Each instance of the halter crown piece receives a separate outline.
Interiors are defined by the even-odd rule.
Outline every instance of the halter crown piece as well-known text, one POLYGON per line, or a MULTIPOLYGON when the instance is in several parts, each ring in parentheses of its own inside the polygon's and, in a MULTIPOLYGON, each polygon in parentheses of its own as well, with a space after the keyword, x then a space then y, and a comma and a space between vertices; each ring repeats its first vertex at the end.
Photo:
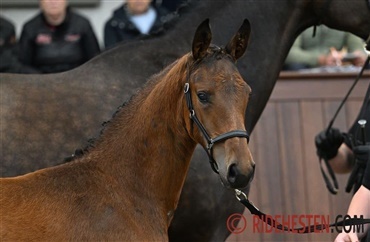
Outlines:
POLYGON ((219 173, 217 164, 213 157, 212 152, 213 145, 218 142, 220 142, 230 138, 237 137, 246 138, 248 143, 249 143, 249 135, 247 131, 243 130, 235 130, 224 133, 214 138, 211 138, 202 124, 197 117, 195 111, 193 107, 192 98, 191 100, 190 84, 187 82, 184 87, 184 94, 185 92, 187 106, 190 113, 190 118, 197 126, 206 140, 207 142, 207 146, 206 148, 202 146, 205 150, 209 158, 209 161, 211 165, 211 167, 214 172, 218 174, 219 173))

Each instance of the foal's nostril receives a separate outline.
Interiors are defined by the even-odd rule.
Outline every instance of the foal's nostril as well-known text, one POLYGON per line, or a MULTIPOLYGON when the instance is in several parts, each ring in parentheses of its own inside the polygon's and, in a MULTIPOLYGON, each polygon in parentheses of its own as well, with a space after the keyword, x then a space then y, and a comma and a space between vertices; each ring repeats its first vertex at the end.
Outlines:
POLYGON ((251 173, 247 175, 242 174, 239 169, 236 163, 229 166, 229 167, 227 175, 227 178, 232 188, 243 188, 247 186, 250 181, 253 177, 254 169, 254 164, 252 165, 253 167, 253 169, 251 173))
POLYGON ((228 173, 228 180, 231 184, 235 183, 237 177, 239 172, 237 167, 236 164, 232 164, 229 168, 228 173))

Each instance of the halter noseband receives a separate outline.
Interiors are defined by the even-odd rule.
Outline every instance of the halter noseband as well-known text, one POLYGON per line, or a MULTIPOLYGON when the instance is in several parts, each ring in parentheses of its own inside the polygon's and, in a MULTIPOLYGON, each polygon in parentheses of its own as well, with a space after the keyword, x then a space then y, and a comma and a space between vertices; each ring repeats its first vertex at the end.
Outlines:
POLYGON ((217 164, 213 157, 212 152, 213 145, 218 142, 224 141, 224 140, 235 137, 239 137, 246 138, 248 143, 249 143, 249 135, 247 131, 241 130, 235 130, 224 133, 214 138, 211 138, 202 124, 197 117, 194 109, 191 97, 190 86, 189 82, 186 82, 184 88, 184 94, 185 92, 187 106, 190 113, 190 119, 195 122, 196 125, 203 135, 207 142, 207 148, 203 147, 208 155, 212 170, 216 173, 219 173, 217 164))

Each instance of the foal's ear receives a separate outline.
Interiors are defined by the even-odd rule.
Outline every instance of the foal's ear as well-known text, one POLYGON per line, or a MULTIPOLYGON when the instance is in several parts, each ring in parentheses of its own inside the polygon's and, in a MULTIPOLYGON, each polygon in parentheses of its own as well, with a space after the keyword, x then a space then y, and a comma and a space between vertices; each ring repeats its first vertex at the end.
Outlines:
POLYGON ((199 25, 195 33, 192 46, 192 53, 194 60, 197 60, 202 58, 206 55, 207 51, 208 48, 211 42, 212 36, 211 30, 209 24, 209 19, 206 19, 199 25))
POLYGON ((249 42, 251 30, 251 26, 249 20, 245 19, 242 25, 237 32, 225 47, 226 52, 231 55, 234 59, 235 60, 239 59, 244 54, 249 42))

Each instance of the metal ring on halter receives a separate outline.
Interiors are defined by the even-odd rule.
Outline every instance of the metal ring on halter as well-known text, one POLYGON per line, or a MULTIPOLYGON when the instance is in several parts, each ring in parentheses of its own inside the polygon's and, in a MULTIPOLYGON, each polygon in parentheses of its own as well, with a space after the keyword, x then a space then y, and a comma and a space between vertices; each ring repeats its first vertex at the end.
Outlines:
POLYGON ((195 110, 189 110, 190 114, 190 115, 191 120, 194 115, 195 117, 195 110))
POLYGON ((246 194, 240 190, 238 189, 234 189, 236 198, 239 200, 237 201, 241 201, 243 199, 248 200, 248 198, 246 194))
POLYGON ((189 91, 189 87, 190 87, 189 83, 185 83, 184 89, 184 93, 187 93, 189 91))

